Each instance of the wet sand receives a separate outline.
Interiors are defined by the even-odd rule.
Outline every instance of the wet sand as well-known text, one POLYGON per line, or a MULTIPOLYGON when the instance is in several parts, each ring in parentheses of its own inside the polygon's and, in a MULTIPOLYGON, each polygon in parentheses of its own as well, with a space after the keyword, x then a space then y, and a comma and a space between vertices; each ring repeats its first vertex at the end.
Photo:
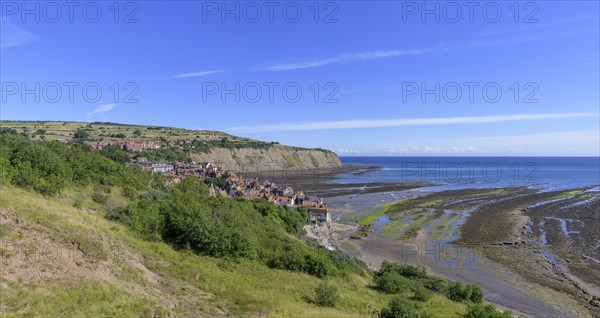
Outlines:
MULTIPOLYGON (((562 233, 561 222, 549 218, 558 218, 555 207, 544 205, 526 208, 537 203, 568 195, 565 191, 547 192, 526 188, 503 189, 469 189, 435 192, 419 189, 332 197, 327 199, 330 209, 339 222, 346 223, 337 231, 334 225, 329 242, 338 248, 361 259, 375 269, 384 259, 423 265, 433 274, 478 285, 485 291, 486 299, 522 315, 538 317, 598 317, 596 303, 599 270, 592 264, 597 258, 599 237, 593 227, 586 227, 585 222, 565 221, 580 227, 569 227, 570 243, 561 245, 577 249, 579 257, 568 255, 570 263, 564 260, 566 255, 552 249, 562 247, 554 237, 562 233), (367 220, 370 226, 360 228, 367 234, 359 239, 349 238, 367 219, 362 213, 376 205, 402 200, 406 200, 387 208, 386 213, 367 220), (539 246, 540 222, 544 220, 560 225, 542 225, 548 240, 544 246, 539 246), (554 259, 548 259, 549 250, 554 259)), ((586 221, 592 226, 596 224, 597 200, 585 201, 590 196, 576 196, 562 201, 563 206, 575 205, 568 209, 570 217, 586 221)))

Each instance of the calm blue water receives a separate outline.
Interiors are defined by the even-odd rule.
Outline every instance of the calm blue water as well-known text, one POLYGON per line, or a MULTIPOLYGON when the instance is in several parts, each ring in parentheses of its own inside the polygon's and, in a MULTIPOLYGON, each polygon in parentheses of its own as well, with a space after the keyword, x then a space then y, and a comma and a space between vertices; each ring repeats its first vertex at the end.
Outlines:
POLYGON ((343 164, 379 166, 383 169, 362 174, 339 174, 333 183, 408 182, 420 181, 441 184, 448 188, 494 187, 517 186, 539 186, 545 188, 565 188, 585 186, 600 186, 600 157, 341 157, 343 164))

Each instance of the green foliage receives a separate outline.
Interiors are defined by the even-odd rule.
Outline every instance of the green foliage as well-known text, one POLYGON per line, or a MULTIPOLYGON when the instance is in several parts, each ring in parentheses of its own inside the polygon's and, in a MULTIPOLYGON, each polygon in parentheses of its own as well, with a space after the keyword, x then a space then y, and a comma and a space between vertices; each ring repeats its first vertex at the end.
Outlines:
POLYGON ((66 186, 84 186, 92 184, 118 185, 133 191, 138 191, 147 189, 151 174, 140 170, 123 166, 97 152, 93 152, 86 146, 78 144, 69 145, 55 141, 49 142, 35 142, 24 136, 6 135, 0 135, 0 164, 2 164, 2 177, 4 181, 48 195, 55 195, 61 192, 66 186))
POLYGON ((10 164, 11 175, 10 180, 13 184, 23 187, 32 189, 43 194, 51 195, 55 195, 64 187, 67 182, 73 178, 73 173, 60 157, 55 152, 32 141, 25 137, 10 135, 2 135, 0 138, 0 147, 4 148, 1 153, 5 156, 3 162, 10 164))
POLYGON ((478 286, 471 284, 464 286, 462 282, 457 281, 451 284, 448 291, 448 296, 451 300, 458 301, 470 301, 476 303, 482 302, 484 295, 482 290, 478 286))
POLYGON ((205 182, 195 177, 184 178, 181 183, 170 189, 165 189, 163 180, 159 176, 143 171, 137 166, 125 166, 115 161, 125 161, 120 149, 108 147, 103 151, 92 151, 89 147, 79 143, 67 144, 56 142, 36 142, 23 136, 5 134, 0 136, 0 161, 3 181, 49 195, 56 195, 66 187, 95 186, 90 199, 105 207, 111 187, 120 187, 124 195, 133 201, 124 208, 112 208, 106 211, 106 217, 125 224, 144 239, 164 241, 184 249, 189 249, 200 254, 222 258, 241 258, 255 260, 274 268, 304 272, 317 277, 355 273, 364 274, 364 264, 335 252, 330 252, 315 244, 298 239, 303 233, 303 226, 307 217, 305 209, 295 211, 288 207, 278 207, 267 201, 210 197, 205 182))
POLYGON ((426 288, 421 286, 418 286, 413 289, 414 294, 413 298, 418 301, 425 302, 426 302, 432 298, 433 296, 432 292, 427 289, 426 288))
POLYGON ((84 129, 78 129, 74 134, 74 140, 79 141, 84 141, 88 139, 89 137, 89 132, 84 129))
POLYGON ((473 284, 467 284, 465 290, 465 294, 469 296, 468 299, 469 300, 475 303, 479 303, 483 301, 484 296, 483 292, 481 288, 473 284))
POLYGON ((187 144, 183 145, 184 149, 196 152, 206 153, 215 148, 238 149, 248 148, 255 149, 269 149, 274 145, 279 144, 273 142, 269 143, 267 142, 248 140, 232 140, 226 137, 223 137, 218 140, 193 140, 191 144, 187 144))
POLYGON ((91 197, 93 201, 102 205, 105 205, 107 202, 107 196, 104 195, 100 193, 96 192, 94 192, 91 197))
POLYGON ((465 299, 465 287, 463 283, 459 281, 452 283, 449 287, 448 294, 448 298, 455 301, 461 301, 465 299))
POLYGON ((395 297, 389 302, 388 306, 381 311, 381 318, 418 318, 416 307, 413 303, 404 298, 400 297, 395 297))
POLYGON ((380 270, 375 273, 373 282, 375 289, 381 292, 389 294, 395 294, 402 293, 410 289, 413 291, 415 300, 426 302, 433 296, 432 292, 436 292, 445 295, 451 300, 459 302, 468 301, 466 302, 481 303, 484 297, 483 291, 478 286, 471 284, 465 286, 461 281, 453 282, 444 278, 428 276, 424 268, 415 266, 384 261, 381 266, 380 270))
POLYGON ((385 271, 387 272, 377 273, 374 280, 375 289, 382 292, 389 294, 401 293, 409 290, 411 286, 409 279, 401 275, 397 272, 391 271, 385 271))
POLYGON ((124 164, 130 162, 130 158, 128 154, 123 150, 119 147, 112 145, 110 145, 103 148, 99 151, 99 153, 112 160, 118 163, 124 164))
POLYGON ((426 270, 422 267, 413 266, 408 264, 395 263, 386 261, 384 261, 381 266, 380 272, 384 273, 385 272, 395 272, 404 277, 413 279, 414 278, 426 278, 427 276, 426 270))
POLYGON ((325 250, 320 247, 308 245, 299 240, 293 238, 301 233, 306 215, 295 211, 287 207, 278 207, 265 200, 252 201, 243 199, 217 198, 208 196, 208 189, 204 182, 196 178, 188 177, 172 189, 167 191, 152 190, 144 194, 135 202, 123 209, 115 209, 107 213, 107 218, 126 224, 142 237, 151 240, 164 240, 182 248, 188 248, 200 254, 223 258, 241 258, 257 260, 273 268, 303 272, 319 277, 334 275, 342 275, 352 272, 362 273, 364 269, 361 264, 325 250))
POLYGON ((508 311, 502 312, 498 311, 493 305, 489 304, 484 305, 482 304, 469 304, 466 314, 462 317, 467 318, 512 318, 512 312, 508 311))
POLYGON ((162 149, 153 149, 140 152, 133 152, 132 155, 135 158, 145 157, 148 161, 155 162, 161 162, 159 161, 168 162, 179 162, 190 163, 191 159, 186 154, 184 151, 178 150, 171 148, 164 148, 162 149))
POLYGON ((16 129, 4 127, 0 127, 0 135, 3 134, 10 134, 17 135, 18 133, 16 129))
POLYGON ((421 267, 416 267, 411 265, 395 263, 384 261, 379 271, 375 273, 374 280, 374 284, 376 289, 382 292, 390 294, 399 293, 409 290, 411 286, 411 282, 410 279, 417 279, 428 278, 425 269, 421 267))
POLYGON ((334 307, 338 299, 338 293, 337 288, 325 282, 321 282, 315 289, 315 297, 314 301, 318 306, 327 307, 334 307))
POLYGON ((427 288, 427 289, 447 296, 449 288, 451 282, 447 279, 439 277, 429 277, 425 279, 420 280, 422 281, 423 287, 427 288))
POLYGON ((227 188, 227 183, 224 178, 220 177, 216 177, 218 178, 208 178, 203 181, 209 186, 213 184, 218 188, 224 190, 227 188))

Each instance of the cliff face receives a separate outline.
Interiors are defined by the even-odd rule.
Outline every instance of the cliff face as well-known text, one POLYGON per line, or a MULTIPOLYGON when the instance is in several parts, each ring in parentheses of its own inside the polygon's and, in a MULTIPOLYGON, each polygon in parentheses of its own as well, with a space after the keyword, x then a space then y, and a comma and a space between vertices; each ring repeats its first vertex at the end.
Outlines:
POLYGON ((207 153, 192 153, 191 158, 197 162, 211 162, 220 165, 226 169, 235 171, 246 170, 252 171, 257 170, 267 171, 271 170, 302 169, 328 168, 342 166, 339 158, 335 153, 326 150, 308 149, 297 149, 280 145, 275 145, 267 149, 261 149, 243 148, 237 149, 215 148, 207 153))

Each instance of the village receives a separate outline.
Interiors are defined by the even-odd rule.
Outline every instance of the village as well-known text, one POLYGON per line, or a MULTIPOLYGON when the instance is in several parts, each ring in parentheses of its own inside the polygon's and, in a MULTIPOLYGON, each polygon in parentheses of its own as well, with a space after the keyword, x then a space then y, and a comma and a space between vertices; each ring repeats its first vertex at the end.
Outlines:
POLYGON ((265 199, 278 206, 286 206, 293 209, 304 207, 308 213, 308 223, 331 223, 332 219, 327 207, 322 198, 306 195, 302 190, 296 191, 289 185, 278 185, 265 179, 262 183, 258 177, 254 178, 245 178, 231 171, 225 170, 215 164, 209 163, 196 164, 195 162, 190 163, 176 162, 147 162, 143 159, 131 164, 141 167, 144 171, 150 171, 154 173, 161 173, 165 176, 174 184, 179 184, 184 177, 196 177, 203 180, 211 179, 216 182, 210 182, 209 192, 211 196, 236 197, 241 197, 249 199, 265 199), (221 181, 220 185, 217 181, 221 181))
MULTIPOLYGON (((135 160, 131 165, 139 166, 143 170, 161 174, 168 178, 168 182, 174 184, 180 183, 182 178, 190 176, 204 180, 211 179, 209 190, 210 196, 235 197, 242 197, 248 199, 265 199, 278 206, 286 206, 293 209, 304 208, 308 211, 307 223, 330 224, 332 219, 324 200, 315 196, 306 195, 302 190, 296 191, 289 185, 278 185, 267 180, 261 182, 258 177, 254 178, 245 178, 232 171, 226 170, 212 163, 204 163, 198 164, 194 162, 189 163, 179 162, 149 162, 143 157, 135 160)), ((120 141, 111 140, 107 141, 86 141, 83 142, 96 151, 108 146, 115 146, 125 151, 144 151, 163 148, 167 146, 176 147, 190 142, 185 140, 167 143, 160 141, 134 141, 124 140, 120 141)))

